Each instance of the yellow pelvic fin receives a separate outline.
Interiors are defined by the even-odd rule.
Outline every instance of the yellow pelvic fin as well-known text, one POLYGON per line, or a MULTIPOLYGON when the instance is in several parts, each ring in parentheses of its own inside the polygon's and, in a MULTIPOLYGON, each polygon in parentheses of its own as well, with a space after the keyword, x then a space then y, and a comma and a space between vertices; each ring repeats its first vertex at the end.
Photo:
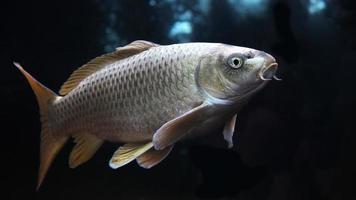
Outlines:
POLYGON ((96 137, 92 135, 80 133, 73 136, 74 137, 74 141, 76 144, 70 154, 69 163, 70 168, 75 168, 80 165, 88 161, 96 152, 101 146, 103 144, 103 140, 99 139, 96 137))
POLYGON ((57 134, 53 134, 53 130, 50 129, 49 125, 48 109, 52 104, 52 103, 56 98, 60 98, 53 92, 40 83, 21 67, 19 63, 13 63, 22 73, 28 81, 30 85, 36 96, 40 110, 40 115, 42 127, 41 130, 40 160, 40 165, 39 170, 37 190, 38 190, 49 168, 55 157, 63 146, 67 140, 68 136, 61 136, 57 134))
POLYGON ((111 168, 116 169, 125 165, 132 161, 153 147, 153 146, 152 142, 145 144, 129 143, 122 146, 116 151, 115 152, 110 161, 109 164, 111 168))
POLYGON ((109 53, 95 58, 90 61, 73 72, 66 82, 62 85, 59 94, 64 95, 68 94, 72 90, 77 86, 78 86, 81 81, 92 74, 108 65, 113 63, 117 61, 134 55, 149 49, 150 48, 159 45, 154 43, 142 40, 137 40, 123 47, 117 48, 115 52, 109 53))

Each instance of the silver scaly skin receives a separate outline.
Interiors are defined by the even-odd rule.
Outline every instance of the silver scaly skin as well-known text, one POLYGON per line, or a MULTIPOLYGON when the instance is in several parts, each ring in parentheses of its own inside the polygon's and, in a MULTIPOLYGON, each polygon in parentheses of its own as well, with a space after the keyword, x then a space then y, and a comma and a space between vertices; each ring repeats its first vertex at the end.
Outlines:
POLYGON ((103 55, 94 59, 74 72, 62 87, 59 96, 41 84, 23 69, 19 64, 15 63, 29 82, 36 95, 40 109, 42 126, 41 137, 41 158, 38 189, 52 161, 69 138, 73 137, 76 144, 70 155, 69 163, 70 167, 74 168, 89 160, 105 141, 127 143, 117 149, 109 163, 112 168, 118 168, 136 159, 137 163, 142 167, 149 168, 159 163, 169 154, 175 143, 183 139, 201 136, 209 129, 220 124, 226 124, 222 134, 229 147, 233 146, 232 138, 235 128, 236 114, 251 96, 263 87, 270 79, 280 80, 274 76, 277 69, 277 63, 271 55, 254 49, 217 43, 191 43, 167 45, 158 45, 151 42, 140 40, 119 48, 115 52, 103 55))
POLYGON ((61 133, 65 132, 70 135, 79 132, 85 132, 96 136, 102 139, 118 142, 143 142, 151 140, 155 131, 166 122, 190 110, 200 102, 205 101, 198 91, 194 75, 195 69, 201 56, 207 54, 219 45, 217 44, 193 43, 195 44, 181 44, 153 47, 137 55, 116 62, 107 66, 83 80, 78 86, 67 95, 54 101, 52 113, 56 118, 51 123, 56 132, 61 133))

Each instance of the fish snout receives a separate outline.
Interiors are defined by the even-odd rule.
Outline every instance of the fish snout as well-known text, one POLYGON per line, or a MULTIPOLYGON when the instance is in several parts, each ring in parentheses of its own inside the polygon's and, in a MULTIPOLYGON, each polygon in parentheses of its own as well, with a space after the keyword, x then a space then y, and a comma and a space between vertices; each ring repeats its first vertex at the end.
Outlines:
POLYGON ((260 69, 259 74, 258 73, 260 79, 265 80, 272 80, 272 79, 275 75, 278 67, 278 63, 276 62, 275 58, 270 55, 266 53, 262 52, 263 55, 260 56, 262 56, 266 59, 265 60, 263 67, 260 69))

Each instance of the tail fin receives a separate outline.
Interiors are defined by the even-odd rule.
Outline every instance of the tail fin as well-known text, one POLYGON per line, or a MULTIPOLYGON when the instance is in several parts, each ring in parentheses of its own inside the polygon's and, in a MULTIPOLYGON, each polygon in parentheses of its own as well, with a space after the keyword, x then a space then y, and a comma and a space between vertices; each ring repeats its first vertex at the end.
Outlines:
POLYGON ((52 103, 58 96, 54 92, 47 88, 36 80, 17 63, 14 62, 14 64, 22 73, 28 81, 30 85, 36 96, 40 110, 40 115, 42 126, 41 135, 40 158, 40 166, 39 170, 37 190, 38 190, 45 176, 47 171, 55 157, 66 142, 68 138, 67 136, 59 136, 58 134, 54 135, 52 130, 48 127, 48 107, 52 105, 52 103))

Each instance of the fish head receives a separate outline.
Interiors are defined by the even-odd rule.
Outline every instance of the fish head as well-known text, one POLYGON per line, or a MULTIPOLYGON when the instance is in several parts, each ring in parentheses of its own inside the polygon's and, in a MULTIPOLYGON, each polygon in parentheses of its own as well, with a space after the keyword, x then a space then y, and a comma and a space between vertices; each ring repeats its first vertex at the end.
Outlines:
POLYGON ((277 70, 278 65, 274 57, 267 53, 257 50, 249 48, 228 45, 222 44, 211 52, 201 58, 199 64, 197 71, 197 76, 196 78, 200 87, 208 97, 210 101, 236 101, 245 97, 249 96, 257 91, 264 86, 267 82, 273 78, 277 70))

